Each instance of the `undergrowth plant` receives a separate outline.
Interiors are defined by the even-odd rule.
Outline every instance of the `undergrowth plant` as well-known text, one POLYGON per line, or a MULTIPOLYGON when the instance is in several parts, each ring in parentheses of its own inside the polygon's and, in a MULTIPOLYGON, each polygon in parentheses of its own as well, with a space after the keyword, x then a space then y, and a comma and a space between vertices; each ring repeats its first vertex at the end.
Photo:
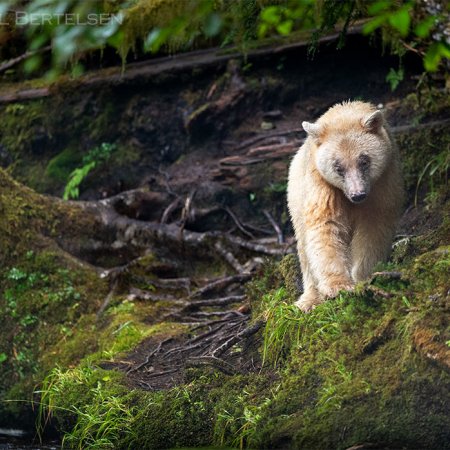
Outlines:
POLYGON ((340 333, 340 323, 348 312, 340 306, 346 301, 346 293, 334 300, 321 305, 308 314, 303 314, 291 300, 286 298, 285 288, 280 288, 272 294, 268 294, 263 300, 268 305, 265 312, 266 322, 264 334, 263 361, 276 366, 293 351, 300 351, 316 340, 340 333))
POLYGON ((79 189, 82 182, 92 170, 108 161, 112 154, 117 148, 116 144, 102 143, 101 145, 92 149, 84 156, 82 161, 83 165, 80 167, 73 170, 65 187, 63 196, 64 200, 77 199, 80 193, 79 189))
POLYGON ((447 186, 448 182, 448 174, 450 166, 450 153, 447 148, 445 150, 433 156, 423 169, 418 178, 416 186, 414 202, 415 206, 417 206, 419 189, 426 176, 428 180, 428 191, 426 199, 427 202, 432 204, 437 192, 437 186, 443 185, 447 186))
POLYGON ((343 292, 336 298, 323 303, 307 314, 302 313, 287 295, 285 288, 281 288, 264 296, 263 301, 265 309, 263 314, 266 320, 266 324, 264 332, 263 355, 263 362, 279 367, 289 356, 293 352, 301 352, 314 346, 319 348, 323 342, 333 340, 339 337, 345 329, 352 326, 356 319, 371 313, 376 309, 376 305, 373 301, 370 294, 354 292, 354 293, 343 292))
POLYGON ((139 411, 128 404, 125 397, 108 390, 108 383, 112 381, 110 374, 99 378, 99 370, 87 365, 64 371, 58 367, 52 370, 43 382, 42 388, 36 392, 40 397, 37 428, 40 435, 56 410, 63 413, 69 423, 75 421, 75 425, 64 434, 62 445, 72 449, 98 449, 117 448, 120 441, 131 437, 133 433, 133 423, 140 418, 139 411), (83 389, 83 396, 72 400, 66 400, 67 393, 77 391, 77 385, 79 390, 83 389), (87 386, 91 386, 88 391, 84 391, 87 386))
POLYGON ((218 429, 220 426, 221 432, 218 441, 222 447, 226 443, 225 435, 231 431, 232 437, 228 443, 233 447, 242 449, 251 447, 251 437, 255 432, 262 417, 261 411, 272 403, 272 398, 265 398, 260 405, 249 405, 248 401, 249 394, 245 390, 242 395, 238 395, 235 401, 242 407, 242 415, 236 416, 225 409, 218 413, 218 429))

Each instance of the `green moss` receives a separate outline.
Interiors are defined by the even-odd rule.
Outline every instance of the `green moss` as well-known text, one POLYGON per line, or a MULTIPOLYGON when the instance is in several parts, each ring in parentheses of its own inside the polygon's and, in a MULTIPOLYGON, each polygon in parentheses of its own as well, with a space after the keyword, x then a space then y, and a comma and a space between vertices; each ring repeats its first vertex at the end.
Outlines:
MULTIPOLYGON (((58 352, 50 350, 56 342, 56 349, 67 339, 79 322, 81 316, 88 313, 99 304, 95 300, 95 292, 84 285, 79 285, 79 279, 90 279, 92 275, 79 268, 70 267, 59 254, 47 251, 36 253, 30 249, 20 263, 10 268, 3 274, 1 283, 5 302, 0 309, 0 315, 4 324, 0 333, 0 340, 5 343, 2 348, 7 357, 2 367, 1 376, 1 395, 10 398, 22 392, 22 399, 29 398, 36 377, 42 376, 57 360, 58 352), (13 391, 8 392, 12 387, 13 391)), ((88 345, 81 350, 85 354, 91 349, 88 345)), ((104 289, 98 288, 100 293, 104 289)))
MULTIPOLYGON (((58 393, 63 387, 68 396, 54 395, 49 403, 53 412, 69 435, 72 445, 86 445, 86 436, 96 442, 106 438, 117 448, 170 448, 182 446, 225 445, 255 448, 347 448, 359 442, 383 442, 391 446, 442 448, 448 440, 449 420, 444 399, 450 394, 450 376, 415 348, 428 338, 431 345, 443 345, 450 339, 445 299, 450 248, 439 247, 404 263, 400 268, 403 275, 401 280, 375 279, 373 285, 361 285, 354 294, 344 294, 319 306, 309 314, 303 314, 291 304, 297 294, 279 286, 291 278, 295 279, 295 258, 290 256, 277 265, 268 266, 252 286, 265 291, 260 308, 267 320, 264 336, 266 368, 258 374, 228 376, 211 369, 194 369, 187 371, 184 384, 164 392, 130 391, 119 376, 94 367, 86 360, 78 367, 53 379, 58 393), (85 370, 87 364, 93 381, 76 382, 77 372, 85 370), (100 434, 100 423, 112 422, 111 434, 100 434), (379 289, 390 292, 390 299, 379 294, 379 289)), ((98 361, 108 356, 108 349, 117 355, 148 335, 136 319, 136 312, 142 305, 120 302, 108 310, 105 328, 95 331, 101 334, 98 361)), ((174 332, 169 323, 150 330, 161 338, 174 332)))
MULTIPOLYGON (((404 170, 404 178, 410 201, 414 201, 417 194, 423 191, 429 194, 438 190, 440 186, 447 184, 448 154, 448 150, 450 143, 450 134, 446 132, 445 124, 440 127, 434 127, 429 129, 418 126, 416 131, 409 131, 396 136, 402 159, 404 170), (447 168, 444 167, 446 162, 447 168)), ((426 91, 421 93, 420 100, 416 94, 411 94, 397 113, 410 115, 412 110, 420 114, 417 118, 418 123, 427 118, 429 114, 443 115, 450 106, 449 95, 435 91, 426 91)))
POLYGON ((9 104, 0 108, 2 119, 0 127, 1 144, 17 158, 25 150, 29 151, 35 142, 39 139, 45 139, 50 137, 49 126, 52 115, 49 116, 43 100, 39 100, 32 102, 28 102, 24 104, 18 103, 9 104))
MULTIPOLYGON (((0 399, 29 401, 36 381, 42 379, 44 373, 54 366, 64 348, 64 344, 72 334, 78 332, 77 326, 82 322, 81 317, 97 310, 107 293, 105 284, 89 266, 81 266, 59 249, 47 236, 61 233, 60 226, 74 236, 78 230, 70 216, 75 212, 70 205, 42 197, 12 180, 4 171, 0 170, 0 208, 1 212, 0 229, 2 252, 0 259, 2 270, 0 283, 1 289, 0 319, 3 324, 0 331, 0 341, 4 360, 1 364, 0 399)), ((2 402, 0 403, 1 415, 5 418, 19 408, 23 412, 23 403, 2 402)), ((85 346, 77 351, 82 357, 92 350, 92 346, 85 346)), ((87 220, 81 227, 93 228, 87 220)), ((88 335, 85 329, 79 331, 88 335)), ((77 362, 73 358, 70 363, 77 362)))
POLYGON ((253 438, 257 444, 272 447, 287 445, 296 448, 346 448, 358 442, 388 442, 392 445, 415 446, 426 448, 440 448, 448 438, 449 422, 442 399, 450 394, 450 378, 446 372, 433 366, 413 351, 419 330, 435 330, 429 333, 431 342, 440 343, 444 348, 450 332, 447 319, 443 317, 448 280, 449 248, 443 247, 422 255, 403 268, 409 283, 394 281, 382 285, 394 295, 390 300, 380 297, 376 293, 347 294, 321 305, 308 315, 298 313, 281 298, 271 295, 267 296, 268 318, 265 339, 280 364, 280 354, 284 359, 285 370, 282 384, 271 404, 271 409, 254 432, 253 438), (281 335, 281 339, 274 340, 273 336, 281 335))
POLYGON ((284 282, 285 287, 289 298, 297 298, 300 294, 300 267, 297 254, 290 254, 282 259, 278 266, 278 270, 284 282))
POLYGON ((69 178, 70 173, 76 168, 79 164, 81 160, 82 156, 79 150, 72 148, 67 148, 64 150, 49 161, 46 170, 46 175, 50 178, 61 183, 66 183, 69 178))
POLYGON ((184 446, 197 448, 213 443, 221 445, 232 436, 235 444, 239 446, 239 441, 246 442, 241 436, 242 431, 258 420, 258 411, 268 403, 273 395, 271 383, 264 377, 253 375, 249 376, 223 377, 217 373, 206 373, 197 369, 190 370, 186 375, 187 381, 185 385, 163 392, 145 392, 126 388, 120 375, 116 372, 103 370, 88 364, 82 364, 77 368, 64 371, 55 368, 46 380, 42 389, 42 400, 45 405, 42 417, 50 413, 56 417, 61 427, 68 432, 69 442, 74 445, 83 447, 87 444, 101 446, 103 442, 109 441, 115 448, 178 448, 184 446), (259 396, 266 392, 269 397, 260 404, 259 396))

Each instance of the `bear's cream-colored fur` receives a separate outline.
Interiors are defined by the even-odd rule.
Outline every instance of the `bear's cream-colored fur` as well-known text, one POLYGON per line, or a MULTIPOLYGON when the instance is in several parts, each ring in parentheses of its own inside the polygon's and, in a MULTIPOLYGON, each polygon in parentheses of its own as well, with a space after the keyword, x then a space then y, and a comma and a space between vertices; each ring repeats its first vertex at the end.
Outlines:
POLYGON ((336 296, 339 291, 352 289, 355 283, 368 277, 376 263, 387 258, 393 239, 403 200, 403 184, 397 148, 393 142, 381 111, 369 103, 357 101, 338 104, 332 107, 314 123, 302 122, 308 137, 293 159, 290 167, 287 193, 289 209, 295 232, 303 279, 304 292, 295 304, 306 313, 324 300, 336 296))

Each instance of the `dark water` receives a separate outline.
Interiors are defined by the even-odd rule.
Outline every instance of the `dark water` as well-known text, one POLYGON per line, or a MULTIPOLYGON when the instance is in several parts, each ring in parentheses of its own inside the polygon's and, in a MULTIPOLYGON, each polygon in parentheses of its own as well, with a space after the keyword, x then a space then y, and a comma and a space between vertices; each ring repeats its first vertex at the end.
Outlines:
MULTIPOLYGON (((0 450, 61 450, 60 442, 54 441, 40 443, 38 439, 27 438, 25 433, 21 430, 5 429, 0 428, 0 450)), ((199 448, 183 448, 171 449, 174 450, 217 450, 219 447, 203 447, 199 448)), ((221 447, 220 450, 236 450, 238 449, 227 448, 221 447)))
POLYGON ((21 440, 22 439, 6 438, 0 437, 0 450, 58 450, 62 447, 56 443, 55 444, 49 443, 44 443, 40 444, 39 442, 33 443, 33 442, 21 440))
POLYGON ((21 430, 9 429, 4 429, 0 428, 0 450, 58 450, 62 448, 57 441, 53 442, 46 442, 40 443, 38 439, 34 439, 21 430))

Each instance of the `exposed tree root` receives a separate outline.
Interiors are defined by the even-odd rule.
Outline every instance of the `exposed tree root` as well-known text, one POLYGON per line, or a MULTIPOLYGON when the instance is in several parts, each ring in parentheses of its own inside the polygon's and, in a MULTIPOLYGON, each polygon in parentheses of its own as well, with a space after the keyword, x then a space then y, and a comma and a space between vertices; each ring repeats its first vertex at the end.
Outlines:
MULTIPOLYGON (((230 375, 251 369, 246 366, 248 360, 247 356, 244 362, 240 360, 240 349, 235 347, 239 345, 248 346, 251 338, 256 335, 263 325, 264 321, 258 321, 249 325, 250 318, 248 309, 244 312, 232 309, 224 310, 205 310, 201 308, 224 307, 245 301, 246 295, 230 295, 225 297, 211 298, 202 298, 207 294, 223 289, 237 282, 241 283, 249 279, 250 274, 242 274, 234 276, 221 278, 213 281, 198 289, 187 298, 179 299, 157 296, 147 292, 132 288, 133 299, 156 300, 170 300, 177 304, 182 304, 179 310, 171 312, 161 319, 175 321, 191 325, 189 334, 181 338, 168 338, 157 343, 146 355, 144 360, 128 363, 127 374, 135 384, 145 389, 159 389, 171 386, 181 381, 185 370, 192 367, 210 367, 230 375)), ((253 371, 255 362, 254 358, 250 358, 253 371)))
POLYGON ((206 294, 224 290, 225 288, 234 283, 242 283, 247 281, 251 279, 252 275, 248 273, 232 276, 228 276, 216 279, 199 289, 194 292, 190 297, 192 299, 202 297, 206 294))

